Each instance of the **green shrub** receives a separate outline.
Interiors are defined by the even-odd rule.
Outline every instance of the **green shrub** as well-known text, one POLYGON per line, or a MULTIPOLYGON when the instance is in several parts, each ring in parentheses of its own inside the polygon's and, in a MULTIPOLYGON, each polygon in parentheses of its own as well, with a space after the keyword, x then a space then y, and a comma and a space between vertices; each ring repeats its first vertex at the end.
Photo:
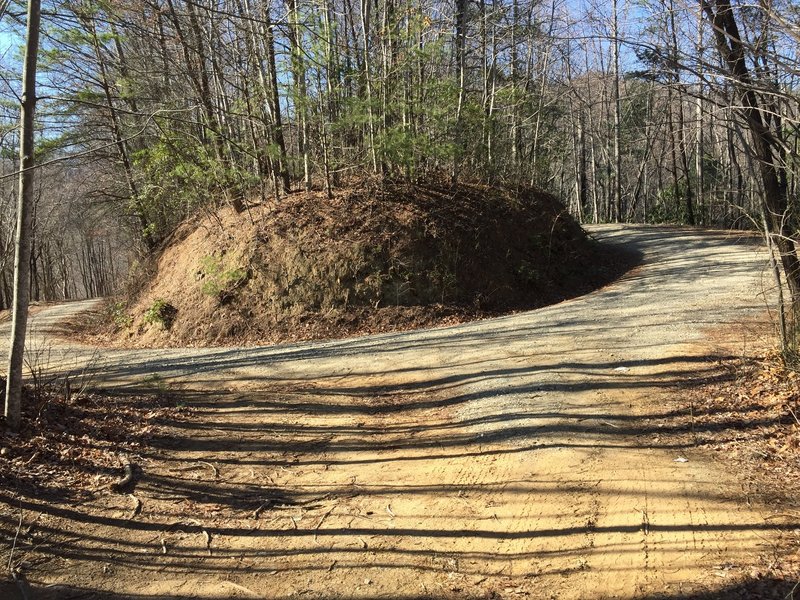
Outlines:
POLYGON ((177 309, 172 305, 163 299, 156 299, 151 306, 145 313, 143 319, 144 323, 149 325, 158 324, 164 329, 170 329, 177 315, 177 309))
POLYGON ((234 291, 243 285, 249 280, 250 274, 246 269, 241 268, 225 269, 221 259, 211 256, 206 256, 201 261, 201 274, 205 280, 201 287, 201 291, 205 294, 216 298, 222 305, 232 299, 234 291))
POLYGON ((125 302, 117 301, 109 305, 107 309, 109 317, 116 327, 118 329, 127 329, 133 324, 134 318, 127 311, 127 306, 125 302))
POLYGON ((539 285, 543 278, 543 275, 534 263, 524 260, 522 260, 516 269, 516 273, 521 283, 528 286, 532 286, 539 285))

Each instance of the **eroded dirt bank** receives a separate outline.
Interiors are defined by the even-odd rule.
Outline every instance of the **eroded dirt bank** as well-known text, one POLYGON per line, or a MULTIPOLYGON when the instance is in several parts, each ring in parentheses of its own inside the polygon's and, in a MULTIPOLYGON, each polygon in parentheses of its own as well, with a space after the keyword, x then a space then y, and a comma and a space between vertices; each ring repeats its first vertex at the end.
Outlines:
MULTIPOLYGON (((194 410, 188 419, 165 423, 151 450, 134 458, 143 470, 133 493, 142 503, 141 513, 132 517, 132 498, 100 489, 88 503, 2 495, 2 530, 13 538, 21 507, 39 537, 27 540, 28 578, 43 597, 160 597, 463 598, 595 598, 751 596, 745 584, 779 540, 799 524, 746 496, 731 472, 692 445, 691 417, 675 384, 689 379, 718 376, 717 358, 741 355, 763 330, 763 251, 723 233, 609 225, 595 230, 599 237, 644 252, 645 265, 618 283, 589 295, 540 310, 456 327, 333 342, 268 348, 109 351, 96 358, 102 381, 111 387, 145 382, 172 394, 194 410)), ((91 352, 64 350, 76 366, 91 352)))
POLYGON ((264 202, 238 214, 231 206, 199 215, 181 225, 151 265, 134 269, 127 303, 112 302, 72 331, 92 344, 118 347, 249 346, 351 337, 448 325, 541 307, 589 292, 615 279, 637 262, 637 255, 611 251, 592 242, 558 199, 532 188, 502 188, 479 185, 441 186, 421 184, 363 185, 339 191, 329 200, 321 192, 294 193, 277 203, 264 202))

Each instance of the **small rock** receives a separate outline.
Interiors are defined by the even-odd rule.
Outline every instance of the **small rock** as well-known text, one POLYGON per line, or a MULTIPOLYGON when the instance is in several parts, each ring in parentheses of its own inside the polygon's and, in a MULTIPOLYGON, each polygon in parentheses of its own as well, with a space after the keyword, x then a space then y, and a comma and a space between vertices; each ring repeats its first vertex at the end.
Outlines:
POLYGON ((0 456, 6 456, 9 454, 9 450, 7 447, 3 447, 1 448, 0 449, 0 456))

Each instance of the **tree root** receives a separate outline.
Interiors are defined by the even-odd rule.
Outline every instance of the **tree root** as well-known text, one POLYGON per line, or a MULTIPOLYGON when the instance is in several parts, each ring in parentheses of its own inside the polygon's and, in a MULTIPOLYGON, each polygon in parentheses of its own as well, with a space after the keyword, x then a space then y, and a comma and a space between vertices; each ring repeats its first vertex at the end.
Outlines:
POLYGON ((116 492, 121 492, 130 490, 135 483, 135 469, 133 463, 126 457, 120 457, 119 460, 124 470, 124 474, 122 478, 116 482, 111 484, 110 488, 116 492))

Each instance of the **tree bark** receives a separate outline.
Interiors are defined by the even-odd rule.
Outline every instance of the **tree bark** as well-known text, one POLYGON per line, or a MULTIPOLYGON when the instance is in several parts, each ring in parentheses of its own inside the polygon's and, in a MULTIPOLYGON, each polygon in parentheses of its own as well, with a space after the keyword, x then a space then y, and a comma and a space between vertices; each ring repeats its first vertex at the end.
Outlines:
POLYGON ((299 27, 299 18, 297 0, 287 0, 287 30, 291 52, 291 69, 293 77, 295 90, 294 107, 299 129, 298 150, 303 162, 303 169, 304 187, 306 191, 310 191, 312 187, 309 151, 309 136, 307 96, 306 71, 302 45, 301 33, 299 27))
POLYGON ((369 44, 371 9, 370 0, 361 0, 361 16, 363 40, 362 53, 363 54, 362 63, 364 79, 364 88, 366 92, 368 123, 368 130, 370 153, 372 163, 373 173, 378 174, 378 167, 377 152, 375 138, 375 127, 372 100, 372 94, 370 58, 369 54, 370 48, 369 44))
POLYGON ((613 205, 615 223, 623 219, 622 194, 622 187, 621 183, 622 175, 621 146, 620 138, 621 132, 620 56, 619 28, 618 15, 618 1, 614 0, 613 5, 613 64, 614 74, 613 79, 614 111, 613 115, 614 121, 613 151, 614 155, 613 205))
POLYGON ((5 415, 8 426, 15 431, 20 428, 21 414, 22 374, 29 301, 32 211, 34 198, 34 119, 36 104, 36 75, 39 41, 40 11, 40 0, 29 0, 27 19, 27 36, 25 52, 21 106, 20 155, 20 171, 17 211, 17 226, 14 274, 14 294, 12 314, 11 344, 6 384, 5 415))
MULTIPOLYGON (((686 189, 684 197, 683 196, 687 223, 694 226, 696 222, 694 211, 694 201, 691 183, 689 180, 689 166, 685 128, 685 115, 682 94, 683 88, 681 84, 680 73, 676 70, 673 77, 673 81, 677 94, 677 114, 678 122, 677 126, 678 144, 678 149, 681 161, 681 166, 683 170, 686 181, 686 189)), ((677 57, 679 50, 676 31, 674 3, 670 1, 669 7, 670 31, 673 56, 677 57)))
POLYGON ((462 115, 466 94, 466 66, 465 62, 466 44, 467 10, 467 0, 456 0, 456 10, 455 55, 458 74, 459 89, 454 128, 454 135, 456 148, 451 171, 451 184, 455 185, 460 165, 460 155, 463 149, 462 144, 463 140, 462 131, 462 115))

